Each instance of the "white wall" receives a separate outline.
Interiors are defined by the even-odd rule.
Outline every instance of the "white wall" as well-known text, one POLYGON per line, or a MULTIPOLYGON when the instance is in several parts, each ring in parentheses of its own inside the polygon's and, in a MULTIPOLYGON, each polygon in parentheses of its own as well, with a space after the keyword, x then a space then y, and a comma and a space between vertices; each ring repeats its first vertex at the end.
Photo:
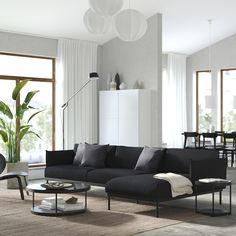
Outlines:
MULTIPOLYGON (((211 51, 211 68, 209 68, 209 48, 206 48, 189 56, 187 59, 187 109, 188 131, 195 131, 196 129, 195 124, 193 127, 193 118, 196 114, 195 113, 195 102, 196 92, 193 86, 195 87, 195 72, 202 70, 207 70, 211 69, 212 73, 212 80, 213 96, 218 97, 218 99, 220 95, 217 86, 219 82, 220 76, 220 70, 225 69, 236 68, 236 35, 227 38, 213 45, 211 51)), ((219 115, 214 121, 215 128, 217 121, 219 124, 219 115)))
POLYGON ((106 43, 102 47, 102 55, 103 53, 102 62, 103 66, 102 69, 103 83, 101 87, 103 89, 108 89, 108 76, 117 73, 120 75, 121 82, 125 82, 128 87, 132 89, 136 81, 142 82, 142 88, 155 90, 154 107, 153 107, 155 119, 154 117, 155 123, 153 123, 153 134, 156 145, 161 145, 162 133, 162 119, 161 115, 162 105, 161 95, 162 87, 162 17, 160 14, 156 14, 148 19, 148 29, 145 35, 139 40, 135 42, 127 42, 121 41, 118 37, 106 43), (158 130, 158 135, 156 131, 156 130, 158 130))
POLYGON ((20 34, 1 32, 0 33, 0 52, 14 53, 19 54, 33 55, 51 57, 56 57, 57 55, 57 41, 56 39, 52 39, 40 37, 31 36, 20 34))

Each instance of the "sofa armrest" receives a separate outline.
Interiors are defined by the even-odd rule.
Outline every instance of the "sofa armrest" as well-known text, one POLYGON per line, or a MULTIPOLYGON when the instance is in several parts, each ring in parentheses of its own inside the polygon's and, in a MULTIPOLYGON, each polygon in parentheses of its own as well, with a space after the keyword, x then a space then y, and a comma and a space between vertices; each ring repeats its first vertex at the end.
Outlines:
POLYGON ((46 151, 46 167, 57 165, 63 165, 72 164, 75 156, 75 154, 74 150, 61 150, 59 151, 46 151))
POLYGON ((227 161, 227 159, 219 158, 213 158, 215 159, 201 160, 191 160, 190 167, 190 178, 193 184, 194 184, 196 180, 203 178, 221 178, 226 179, 227 161))

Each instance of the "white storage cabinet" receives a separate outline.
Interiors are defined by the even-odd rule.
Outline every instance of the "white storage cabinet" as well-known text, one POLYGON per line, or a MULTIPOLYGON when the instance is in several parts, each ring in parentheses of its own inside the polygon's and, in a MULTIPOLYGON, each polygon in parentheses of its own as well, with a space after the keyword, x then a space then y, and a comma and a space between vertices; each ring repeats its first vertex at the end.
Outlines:
POLYGON ((126 146, 144 146, 146 145, 151 146, 152 142, 151 137, 152 137, 151 126, 151 107, 152 97, 151 90, 136 89, 134 90, 127 90, 105 91, 100 91, 99 96, 99 143, 102 144, 125 145, 126 146))

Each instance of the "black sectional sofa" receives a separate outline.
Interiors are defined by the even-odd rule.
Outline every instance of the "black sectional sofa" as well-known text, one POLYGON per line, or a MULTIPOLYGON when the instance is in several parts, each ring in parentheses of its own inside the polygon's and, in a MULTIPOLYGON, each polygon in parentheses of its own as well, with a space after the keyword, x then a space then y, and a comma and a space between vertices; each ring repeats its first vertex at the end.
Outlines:
MULTIPOLYGON (((217 151, 213 150, 191 149, 167 149, 163 150, 163 155, 158 165, 154 167, 152 172, 134 169, 143 148, 139 147, 113 146, 109 146, 105 161, 103 168, 94 168, 90 166, 82 167, 83 166, 73 164, 74 159, 78 144, 76 144, 74 150, 50 151, 46 151, 46 158, 45 179, 58 179, 89 182, 94 185, 104 186, 108 196, 108 209, 110 209, 110 201, 112 196, 115 196, 143 201, 151 201, 156 203, 157 215, 158 217, 158 204, 161 202, 186 197, 208 193, 212 189, 202 188, 198 188, 198 192, 194 191, 192 195, 183 195, 173 198, 171 192, 171 186, 167 181, 153 178, 153 174, 171 172, 183 175, 189 178, 194 185, 195 181, 201 178, 211 177, 214 178, 226 178, 226 170, 227 166, 226 159, 219 158, 217 151)), ((221 194, 222 189, 218 190, 221 194)))

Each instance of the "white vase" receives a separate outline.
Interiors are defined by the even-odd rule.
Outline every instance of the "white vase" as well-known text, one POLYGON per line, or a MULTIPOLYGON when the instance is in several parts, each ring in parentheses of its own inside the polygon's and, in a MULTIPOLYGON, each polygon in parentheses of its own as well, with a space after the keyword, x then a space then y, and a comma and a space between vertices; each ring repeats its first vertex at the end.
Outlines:
POLYGON ((121 89, 119 90, 123 90, 127 89, 127 85, 123 82, 122 82, 119 87, 121 89))
POLYGON ((110 83, 110 90, 116 90, 116 81, 115 83, 114 78, 110 83))

